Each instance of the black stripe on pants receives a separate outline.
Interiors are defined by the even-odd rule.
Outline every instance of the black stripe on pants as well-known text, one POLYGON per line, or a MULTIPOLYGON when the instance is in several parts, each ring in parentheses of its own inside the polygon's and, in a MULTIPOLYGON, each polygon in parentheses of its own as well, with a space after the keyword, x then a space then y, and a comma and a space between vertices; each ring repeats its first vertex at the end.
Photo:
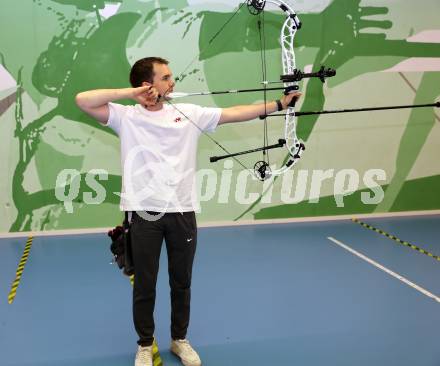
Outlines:
POLYGON ((186 337, 190 316, 191 283, 192 269, 197 243, 197 233, 195 212, 186 212, 182 213, 166 213, 156 221, 147 221, 134 212, 130 228, 135 276, 133 292, 133 316, 135 328, 139 336, 138 344, 144 346, 152 345, 155 327, 153 314, 155 303, 157 278, 159 267, 159 261, 162 243, 165 238, 168 258, 168 264, 169 282, 171 290, 171 338, 176 339, 182 339, 186 337))

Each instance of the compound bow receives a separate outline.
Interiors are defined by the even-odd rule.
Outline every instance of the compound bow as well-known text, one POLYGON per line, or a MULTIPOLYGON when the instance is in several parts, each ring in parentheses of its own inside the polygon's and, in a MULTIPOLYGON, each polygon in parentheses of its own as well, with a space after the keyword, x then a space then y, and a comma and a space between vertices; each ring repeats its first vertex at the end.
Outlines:
MULTIPOLYGON (((295 12, 288 3, 282 0, 246 0, 228 20, 222 25, 217 33, 210 39, 206 48, 201 51, 200 56, 245 4, 251 14, 260 17, 258 21, 258 29, 260 41, 262 70, 263 74, 263 88, 236 90, 200 92, 196 93, 169 93, 170 99, 188 96, 251 92, 264 91, 264 104, 267 104, 266 91, 283 89, 285 95, 299 89, 298 82, 305 78, 317 78, 324 83, 326 78, 336 76, 336 70, 321 66, 320 70, 316 72, 306 73, 296 68, 296 62, 294 48, 294 40, 296 33, 301 27, 301 23, 295 12), (266 68, 264 30, 264 12, 267 2, 281 8, 286 17, 283 23, 279 40, 281 48, 283 73, 280 77, 280 81, 271 82, 266 80, 266 68), (283 82, 284 87, 268 88, 267 84, 283 82)), ((430 107, 440 107, 440 102, 416 105, 394 106, 321 111, 301 112, 295 112, 295 97, 284 114, 261 115, 259 119, 264 119, 264 145, 265 146, 235 153, 231 153, 213 138, 200 129, 197 125, 186 116, 168 99, 169 103, 224 151, 226 155, 210 157, 210 161, 215 162, 222 159, 231 157, 239 163, 243 168, 248 169, 236 156, 263 151, 264 159, 256 162, 253 170, 255 175, 260 181, 283 174, 297 163, 305 149, 305 145, 298 137, 296 133, 296 118, 303 115, 373 111, 391 109, 430 107), (267 145, 267 117, 284 116, 285 121, 284 132, 284 138, 280 138, 276 144, 267 145), (288 152, 287 159, 278 169, 271 171, 267 150, 286 146, 288 152)), ((180 75, 184 74, 196 59, 194 59, 180 75)))
MULTIPOLYGON (((260 40, 263 75, 263 88, 238 90, 232 90, 217 92, 183 93, 170 93, 169 97, 174 98, 189 96, 263 91, 265 106, 267 102, 266 92, 270 90, 277 90, 282 89, 286 95, 299 89, 298 82, 304 78, 317 77, 324 83, 326 78, 336 75, 335 70, 327 69, 323 66, 318 72, 305 73, 297 69, 294 48, 294 40, 296 33, 301 27, 301 22, 292 7, 283 0, 246 0, 237 10, 220 28, 208 43, 208 47, 224 28, 241 9, 245 4, 251 14, 260 17, 258 21, 258 29, 260 40), (280 81, 285 85, 281 88, 268 88, 266 84, 273 83, 266 80, 266 69, 264 27, 264 19, 263 12, 268 2, 280 8, 284 13, 286 17, 281 29, 280 42, 282 57, 283 75, 280 76, 280 81)), ((281 175, 297 163, 305 149, 304 143, 296 135, 295 97, 286 110, 285 115, 284 138, 278 140, 277 144, 267 145, 267 113, 259 118, 264 119, 265 132, 264 137, 264 146, 253 149, 235 153, 231 153, 213 138, 202 131, 207 136, 224 151, 226 155, 210 157, 210 161, 214 162, 226 158, 232 157, 242 166, 247 169, 235 156, 261 151, 263 151, 264 159, 255 163, 253 172, 259 180, 264 180, 274 176, 281 175), (288 159, 277 169, 271 171, 267 150, 277 148, 285 146, 288 152, 288 159)), ((179 75, 183 75, 194 61, 179 75)), ((195 123, 185 116, 193 124, 200 129, 195 123)), ((177 108, 168 100, 170 104, 177 108)))

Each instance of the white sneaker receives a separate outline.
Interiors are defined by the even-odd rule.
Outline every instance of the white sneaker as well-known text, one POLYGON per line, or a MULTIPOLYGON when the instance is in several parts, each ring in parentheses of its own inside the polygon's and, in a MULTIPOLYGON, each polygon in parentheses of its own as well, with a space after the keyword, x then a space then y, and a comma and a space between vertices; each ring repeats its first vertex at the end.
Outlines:
POLYGON ((147 347, 138 346, 138 349, 136 355, 135 362, 135 366, 153 366, 153 346, 145 346, 147 347))
POLYGON ((180 358, 183 365, 188 366, 201 366, 201 362, 200 358, 196 352, 191 346, 188 340, 185 339, 181 340, 171 340, 171 351, 180 358))

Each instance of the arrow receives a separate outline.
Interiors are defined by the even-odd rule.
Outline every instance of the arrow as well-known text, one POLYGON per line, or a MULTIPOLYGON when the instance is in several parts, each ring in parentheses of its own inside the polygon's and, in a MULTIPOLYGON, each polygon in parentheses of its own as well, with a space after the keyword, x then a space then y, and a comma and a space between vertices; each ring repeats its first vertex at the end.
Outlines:
POLYGON ((266 91, 279 90, 286 90, 286 87, 275 87, 273 88, 263 88, 247 89, 233 90, 219 91, 215 91, 209 92, 211 91, 199 92, 188 93, 182 92, 174 92, 170 93, 165 97, 172 99, 193 96, 204 96, 208 95, 229 94, 241 93, 250 92, 266 91))

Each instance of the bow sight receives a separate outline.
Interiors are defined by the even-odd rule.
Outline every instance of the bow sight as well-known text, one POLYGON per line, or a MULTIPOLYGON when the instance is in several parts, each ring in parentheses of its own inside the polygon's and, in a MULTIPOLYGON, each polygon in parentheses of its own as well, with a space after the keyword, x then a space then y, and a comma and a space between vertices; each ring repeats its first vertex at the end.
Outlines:
POLYGON ((280 80, 283 82, 297 82, 305 78, 319 78, 323 84, 325 82, 326 78, 332 77, 336 75, 336 70, 331 68, 327 68, 327 69, 323 66, 322 65, 318 72, 305 73, 300 70, 296 69, 294 70, 292 74, 284 75, 280 75, 280 80))

